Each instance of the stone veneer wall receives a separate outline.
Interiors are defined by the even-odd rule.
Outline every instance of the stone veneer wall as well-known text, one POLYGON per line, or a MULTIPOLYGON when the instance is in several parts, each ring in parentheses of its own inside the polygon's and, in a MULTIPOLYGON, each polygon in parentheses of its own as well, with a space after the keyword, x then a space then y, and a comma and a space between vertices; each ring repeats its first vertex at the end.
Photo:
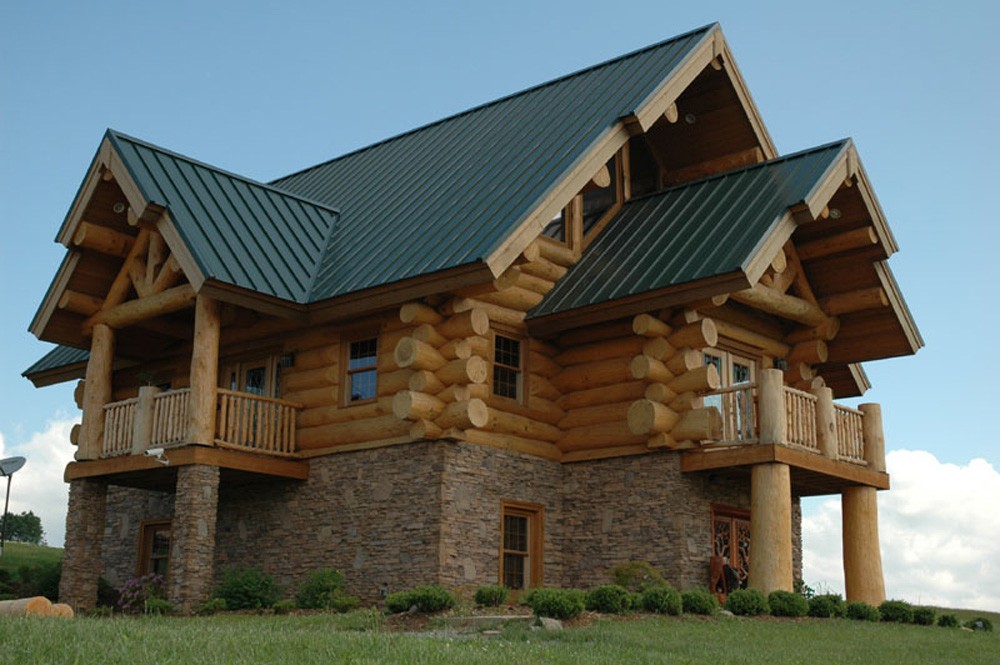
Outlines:
MULTIPOLYGON (((266 479, 249 483, 227 482, 225 470, 219 491, 214 570, 216 583, 228 567, 260 565, 291 593, 313 570, 329 567, 343 571, 350 591, 367 603, 376 600, 384 583, 390 592, 436 581, 466 591, 498 581, 501 500, 533 502, 544 507, 544 584, 587 587, 606 582, 609 568, 622 560, 648 560, 679 588, 707 585, 711 544, 711 504, 749 508, 749 481, 680 474, 678 454, 664 453, 562 464, 487 446, 442 441, 409 444, 312 458, 309 481, 266 479)), ((109 488, 104 552, 105 576, 116 585, 135 573, 140 521, 173 516, 173 495, 114 487, 109 488)), ((793 562, 796 577, 801 575, 801 510, 797 497, 793 503, 793 562)))

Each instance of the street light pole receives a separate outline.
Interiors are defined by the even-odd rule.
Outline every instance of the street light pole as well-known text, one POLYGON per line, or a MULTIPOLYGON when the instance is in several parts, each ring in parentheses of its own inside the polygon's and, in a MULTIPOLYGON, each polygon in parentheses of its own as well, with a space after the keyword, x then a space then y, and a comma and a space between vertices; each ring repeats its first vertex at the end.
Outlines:
POLYGON ((0 475, 5 476, 7 480, 6 496, 2 524, 2 532, 0 532, 0 557, 2 557, 7 533, 8 510, 12 475, 23 466, 26 458, 17 456, 0 460, 0 475))

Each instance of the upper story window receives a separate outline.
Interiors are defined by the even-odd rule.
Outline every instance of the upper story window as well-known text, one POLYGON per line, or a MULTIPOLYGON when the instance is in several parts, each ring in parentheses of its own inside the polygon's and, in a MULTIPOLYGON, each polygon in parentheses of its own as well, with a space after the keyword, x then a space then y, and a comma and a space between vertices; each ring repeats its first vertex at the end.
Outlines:
POLYGON ((493 379, 493 394, 504 397, 520 400, 522 395, 523 371, 522 344, 519 340, 497 334, 495 340, 493 379))
POLYGON ((374 400, 377 395, 377 336, 349 341, 347 356, 345 390, 348 404, 374 400))
POLYGON ((563 243, 567 243, 567 231, 566 227, 567 215, 567 210, 564 208, 559 211, 546 226, 542 232, 544 236, 563 243))
POLYGON ((606 214, 620 202, 620 181, 618 164, 619 160, 617 153, 607 162, 606 167, 610 175, 610 183, 605 187, 600 187, 591 182, 584 190, 582 194, 582 230, 585 237, 604 219, 606 214))

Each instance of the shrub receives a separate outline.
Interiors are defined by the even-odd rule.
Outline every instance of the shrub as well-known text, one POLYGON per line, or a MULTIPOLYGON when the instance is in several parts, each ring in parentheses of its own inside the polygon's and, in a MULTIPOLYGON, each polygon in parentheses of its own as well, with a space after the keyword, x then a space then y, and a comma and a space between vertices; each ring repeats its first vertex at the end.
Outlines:
POLYGON ((879 607, 880 616, 882 622, 913 623, 913 608, 909 603, 899 600, 885 600, 879 607))
POLYGON ((683 609, 683 601, 680 593, 666 582, 658 585, 649 586, 641 593, 641 607, 646 611, 660 614, 679 615, 683 609))
POLYGON ((330 569, 322 569, 313 572, 300 589, 296 597, 297 606, 306 609, 322 609, 343 612, 356 608, 359 604, 358 598, 347 594, 344 590, 345 583, 343 575, 338 571, 330 569))
POLYGON ((537 588, 528 595, 527 601, 536 615, 540 617, 549 617, 559 619, 570 619, 580 615, 585 610, 584 593, 579 589, 537 588))
POLYGON ((615 584, 610 584, 597 587, 586 594, 586 609, 593 611, 614 614, 625 614, 631 607, 631 596, 629 591, 622 586, 615 584))
POLYGON ((748 589, 739 589, 730 593, 725 602, 725 609, 739 616, 754 616, 764 614, 768 614, 770 610, 767 598, 762 592, 757 589, 750 588, 748 589))
POLYGON ((482 586, 476 590, 474 598, 477 605, 489 607, 498 607, 507 601, 509 594, 509 590, 506 586, 500 585, 482 586))
POLYGON ((777 590, 770 593, 767 599, 771 615, 785 617, 805 617, 809 609, 809 604, 807 599, 803 596, 797 593, 781 590, 777 590))
POLYGON ((805 581, 797 577, 793 582, 793 591, 797 594, 801 595, 808 600, 815 596, 815 589, 805 583, 805 581))
POLYGON ((913 609, 912 623, 919 625, 930 626, 934 625, 936 617, 936 612, 933 608, 927 607, 917 607, 913 609))
POLYGON ((386 607, 392 613, 399 613, 408 611, 412 607, 416 607, 417 611, 423 613, 433 613, 454 607, 457 602, 456 596, 440 585, 417 586, 411 590, 394 593, 386 597, 386 607))
POLYGON ((39 564, 32 566, 22 566, 18 569, 19 587, 16 592, 22 597, 44 596, 55 603, 58 598, 59 585, 61 576, 61 562, 39 564))
POLYGON ((809 599, 808 616, 823 618, 841 618, 845 616, 846 612, 846 605, 842 597, 838 594, 825 594, 812 597, 809 599))
POLYGON ((645 561, 630 561, 617 564, 610 571, 611 582, 632 592, 642 592, 647 586, 661 584, 665 582, 662 576, 652 565, 645 561))
POLYGON ((857 601, 847 602, 846 611, 846 618, 854 620, 877 622, 880 620, 880 612, 879 608, 873 606, 863 602, 857 601))
POLYGON ((958 628, 960 624, 958 617, 954 614, 942 614, 937 621, 937 626, 948 628, 958 628))
POLYGON ((98 583, 97 602, 97 607, 107 607, 112 608, 116 606, 119 595, 119 591, 103 577, 99 577, 98 583))
POLYGON ((175 610, 172 604, 164 598, 152 597, 147 599, 145 606, 145 613, 152 615, 166 615, 173 614, 175 610))
POLYGON ((978 617, 969 620, 965 623, 965 627, 977 631, 981 631, 992 632, 993 628, 992 622, 988 619, 984 617, 978 617))
POLYGON ((228 608, 225 599, 217 597, 213 597, 202 604, 197 610, 197 614, 205 616, 224 611, 228 608))
POLYGON ((224 574, 223 581, 216 590, 215 595, 225 600, 227 608, 231 610, 262 609, 272 607, 279 597, 279 591, 272 577, 257 567, 228 569, 224 574))
POLYGON ((154 599, 162 599, 164 595, 164 578, 157 574, 149 574, 127 580, 120 589, 117 603, 122 612, 129 614, 138 614, 147 612, 148 603, 154 599))
POLYGON ((276 615, 286 615, 291 613, 297 606, 296 601, 289 599, 283 599, 273 604, 273 610, 276 615))
POLYGON ((713 615, 718 610, 719 604, 715 595, 706 589, 693 589, 681 593, 683 611, 687 613, 701 615, 713 615))

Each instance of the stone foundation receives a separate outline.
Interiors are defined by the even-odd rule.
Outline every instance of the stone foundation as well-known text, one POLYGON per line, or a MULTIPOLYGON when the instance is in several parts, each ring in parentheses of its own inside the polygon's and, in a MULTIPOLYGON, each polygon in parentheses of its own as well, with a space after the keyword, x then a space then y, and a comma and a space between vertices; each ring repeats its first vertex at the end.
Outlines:
MULTIPOLYGON (((749 480, 735 481, 707 474, 681 475, 677 454, 665 453, 562 464, 487 446, 443 441, 408 444, 310 459, 310 479, 303 481, 228 476, 224 469, 219 483, 212 566, 200 569, 216 585, 228 567, 259 566, 291 595, 313 570, 330 567, 344 572, 348 589, 365 603, 378 601, 382 589, 393 592, 420 584, 439 583, 469 594, 477 587, 499 581, 501 502, 507 500, 537 504, 544 509, 544 581, 545 585, 589 587, 606 581, 609 568, 624 560, 647 560, 677 587, 707 586, 711 541, 711 510, 713 504, 747 509, 750 504, 749 480)), ((144 520, 174 518, 174 541, 182 535, 178 513, 192 509, 174 505, 172 494, 111 487, 104 536, 104 575, 115 585, 136 574, 139 527, 144 520)), ((801 575, 800 508, 793 499, 793 564, 797 576, 801 575)), ((198 535, 200 518, 186 520, 198 535)), ((199 536, 207 549, 208 522, 199 536)), ((199 576, 198 588, 207 589, 205 578, 199 576)), ((179 567, 171 556, 172 578, 179 567)))
POLYGON ((99 481, 84 479, 71 481, 70 486, 65 539, 59 593, 59 601, 70 605, 77 611, 92 608, 96 605, 98 582, 102 567, 102 543, 105 531, 107 485, 99 481))

